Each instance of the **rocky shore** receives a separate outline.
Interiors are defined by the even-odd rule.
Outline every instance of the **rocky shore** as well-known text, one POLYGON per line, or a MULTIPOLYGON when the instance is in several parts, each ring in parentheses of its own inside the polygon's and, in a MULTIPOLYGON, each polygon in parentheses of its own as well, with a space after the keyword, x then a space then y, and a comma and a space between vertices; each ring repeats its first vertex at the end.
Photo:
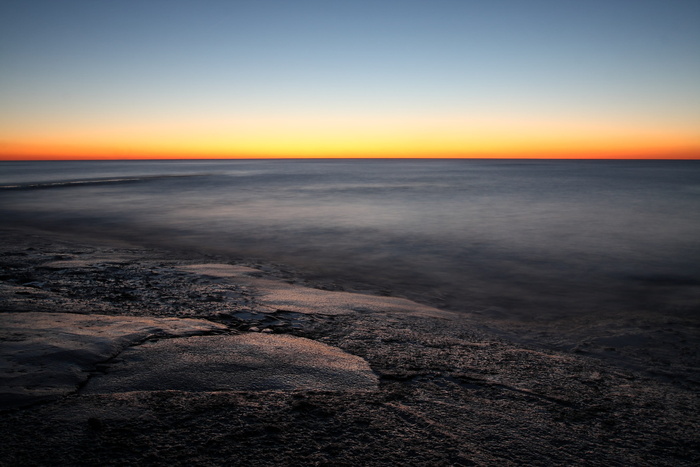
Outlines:
POLYGON ((374 291, 309 280, 287 267, 205 255, 58 238, 35 232, 7 231, 0 232, 0 465, 329 465, 670 465, 700 465, 700 395, 693 379, 674 380, 576 352, 561 352, 506 340, 462 315, 374 291))

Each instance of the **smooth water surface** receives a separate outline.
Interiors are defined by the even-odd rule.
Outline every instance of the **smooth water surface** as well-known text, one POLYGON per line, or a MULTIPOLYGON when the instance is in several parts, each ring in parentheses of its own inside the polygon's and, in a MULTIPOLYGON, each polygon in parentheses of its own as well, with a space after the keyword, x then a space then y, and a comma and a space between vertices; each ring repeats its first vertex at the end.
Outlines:
POLYGON ((0 166, 0 214, 6 227, 28 226, 130 240, 145 245, 171 246, 283 262, 317 275, 369 283, 398 294, 468 312, 497 313, 536 319, 558 314, 601 313, 622 309, 641 309, 667 313, 698 313, 698 305, 692 301, 700 285, 700 163, 693 161, 342 160, 268 161, 1 162, 0 166))

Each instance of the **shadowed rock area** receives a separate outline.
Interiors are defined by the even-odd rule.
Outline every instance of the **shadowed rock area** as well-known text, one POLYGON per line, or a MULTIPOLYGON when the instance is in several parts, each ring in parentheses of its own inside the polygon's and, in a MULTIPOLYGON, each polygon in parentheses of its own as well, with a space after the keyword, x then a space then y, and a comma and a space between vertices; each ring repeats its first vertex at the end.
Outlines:
MULTIPOLYGON (((0 301, 1 391, 7 404, 0 412, 0 465, 155 465, 326 466, 619 465, 692 466, 700 464, 700 394, 693 378, 695 354, 677 354, 662 374, 578 351, 569 352, 503 339, 469 317, 366 290, 329 291, 286 266, 178 251, 156 251, 115 244, 79 243, 27 232, 0 232, 0 301)), ((636 345, 635 335, 612 341, 601 333, 598 345, 636 345)))

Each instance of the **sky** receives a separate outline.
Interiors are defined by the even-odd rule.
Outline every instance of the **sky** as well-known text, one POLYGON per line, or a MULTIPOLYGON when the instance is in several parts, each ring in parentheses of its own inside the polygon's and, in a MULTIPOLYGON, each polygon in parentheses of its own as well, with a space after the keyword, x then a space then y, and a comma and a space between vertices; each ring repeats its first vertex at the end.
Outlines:
POLYGON ((0 0, 0 159, 203 158, 352 157, 485 157, 700 158, 700 0, 691 0, 151 0, 0 0))

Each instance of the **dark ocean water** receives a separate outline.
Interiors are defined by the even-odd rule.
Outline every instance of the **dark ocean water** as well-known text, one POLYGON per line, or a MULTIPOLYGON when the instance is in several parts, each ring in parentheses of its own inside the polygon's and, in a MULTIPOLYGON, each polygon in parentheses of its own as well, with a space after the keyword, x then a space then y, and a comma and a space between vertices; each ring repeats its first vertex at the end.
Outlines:
POLYGON ((684 315, 698 313, 697 292, 700 288, 700 161, 609 161, 363 160, 269 161, 12 162, 0 163, 0 217, 5 227, 32 227, 127 240, 149 246, 171 246, 286 263, 314 275, 363 282, 424 301, 467 312, 517 316, 523 319, 634 310, 684 315))

